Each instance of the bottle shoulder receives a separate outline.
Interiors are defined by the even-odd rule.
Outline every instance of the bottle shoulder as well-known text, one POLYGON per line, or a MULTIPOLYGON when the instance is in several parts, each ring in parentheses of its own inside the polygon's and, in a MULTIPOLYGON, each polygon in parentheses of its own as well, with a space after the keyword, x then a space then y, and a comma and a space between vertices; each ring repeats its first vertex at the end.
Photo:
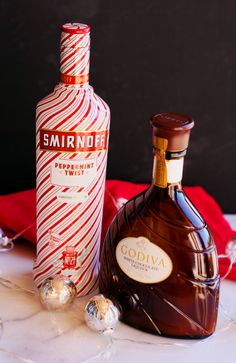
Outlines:
POLYGON ((66 87, 59 83, 50 94, 39 101, 36 107, 36 120, 38 124, 50 125, 53 119, 60 121, 65 121, 64 127, 69 126, 75 122, 77 127, 83 129, 85 120, 98 120, 98 128, 100 127, 99 123, 102 121, 105 127, 109 127, 110 113, 109 108, 101 98, 95 94, 93 88, 89 85, 82 87, 66 87))
POLYGON ((147 191, 145 194, 144 201, 145 205, 149 208, 161 218, 168 223, 169 222, 177 228, 182 228, 190 230, 195 230, 204 228, 206 224, 203 218, 199 212, 195 207, 184 191, 181 187, 176 185, 176 186, 171 187, 164 190, 159 189, 152 186, 147 191))
POLYGON ((120 235, 118 239, 128 236, 147 236, 152 241, 161 241, 171 244, 175 248, 176 246, 186 248, 190 251, 201 251, 213 248, 215 247, 212 236, 204 220, 183 191, 178 191, 174 197, 163 196, 161 192, 159 196, 150 192, 150 188, 132 199, 125 204, 118 213, 116 219, 113 223, 115 225, 112 227, 113 233, 120 235))

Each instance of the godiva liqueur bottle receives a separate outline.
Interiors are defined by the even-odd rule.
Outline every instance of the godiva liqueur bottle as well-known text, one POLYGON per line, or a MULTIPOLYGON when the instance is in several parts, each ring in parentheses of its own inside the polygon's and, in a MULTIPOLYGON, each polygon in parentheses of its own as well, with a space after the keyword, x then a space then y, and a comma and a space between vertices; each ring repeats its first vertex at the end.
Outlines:
POLYGON ((191 118, 181 115, 170 113, 163 113, 152 116, 154 158, 153 179, 151 186, 146 190, 126 203, 119 211, 113 221, 107 233, 104 244, 101 261, 101 269, 99 285, 101 292, 116 299, 122 307, 122 320, 129 325, 145 331, 160 335, 181 338, 203 338, 212 334, 216 327, 219 293, 219 278, 216 248, 211 234, 204 220, 183 191, 181 184, 184 158, 188 144, 190 132, 195 123, 191 118))
POLYGON ((63 275, 71 279, 76 286, 78 296, 85 295, 94 289, 98 280, 100 247, 100 241, 106 169, 110 115, 109 107, 94 91, 89 82, 90 42, 90 27, 84 24, 76 23, 68 23, 63 25, 61 30, 60 57, 60 82, 49 95, 42 99, 37 105, 36 113, 37 175, 37 256, 34 268, 34 279, 38 288, 45 279, 54 275, 63 275))

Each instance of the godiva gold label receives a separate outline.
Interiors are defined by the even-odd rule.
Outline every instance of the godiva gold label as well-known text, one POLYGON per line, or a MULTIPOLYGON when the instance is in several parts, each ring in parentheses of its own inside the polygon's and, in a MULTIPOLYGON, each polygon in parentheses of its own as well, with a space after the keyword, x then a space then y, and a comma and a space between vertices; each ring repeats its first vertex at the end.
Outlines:
POLYGON ((155 185, 160 187, 161 188, 166 188, 167 186, 167 170, 165 156, 165 152, 163 151, 157 151, 154 158, 154 170, 153 174, 154 182, 155 185))
POLYGON ((167 177, 166 156, 166 151, 168 143, 168 140, 163 138, 155 137, 153 141, 154 141, 154 146, 156 150, 155 152, 154 163, 154 167, 153 174, 154 184, 162 188, 166 188, 167 186, 167 177))
POLYGON ((138 237, 127 237, 121 240, 118 244, 116 248, 116 259, 119 266, 124 273, 132 279, 139 282, 149 284, 158 283, 167 279, 170 275, 173 269, 173 265, 171 259, 165 251, 145 237, 140 236, 138 237))

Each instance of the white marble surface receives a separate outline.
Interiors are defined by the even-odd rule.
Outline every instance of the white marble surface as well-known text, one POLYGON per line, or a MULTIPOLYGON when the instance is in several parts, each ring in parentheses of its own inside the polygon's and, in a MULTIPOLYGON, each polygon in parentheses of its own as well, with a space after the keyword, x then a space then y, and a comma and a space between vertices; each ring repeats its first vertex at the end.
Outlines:
MULTIPOLYGON (((156 362, 168 363, 173 362, 177 363, 205 361, 209 363, 222 363, 226 357, 236 360, 236 322, 230 319, 236 319, 236 282, 224 280, 221 286, 221 301, 218 324, 215 335, 203 341, 189 341, 164 338, 144 333, 120 323, 111 338, 91 331, 87 327, 83 321, 83 308, 88 298, 82 299, 77 299, 71 309, 65 313, 51 313, 43 310, 36 296, 18 290, 5 287, 0 283, 0 316, 2 320, 2 325, 0 333, 0 363, 13 363, 17 362, 34 363, 70 363, 93 362, 131 363, 156 362)), ((32 266, 35 250, 30 244, 26 244, 19 241, 11 252, 0 253, 0 277, 5 278, 27 289, 32 290, 32 266)), ((236 216, 228 218, 236 230, 236 216)))

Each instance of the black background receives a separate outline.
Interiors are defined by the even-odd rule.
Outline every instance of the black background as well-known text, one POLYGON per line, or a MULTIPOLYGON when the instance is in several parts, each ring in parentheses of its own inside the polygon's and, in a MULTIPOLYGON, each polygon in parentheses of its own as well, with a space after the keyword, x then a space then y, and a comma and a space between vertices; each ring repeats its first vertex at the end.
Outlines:
POLYGON ((42 1, 34 0, 8 1, 1 1, 1 90, 2 95, 0 139, 1 150, 0 172, 1 194, 35 187, 35 151, 34 132, 35 104, 41 98, 51 92, 58 79, 60 24, 70 21, 89 23, 92 28, 91 41, 91 83, 99 95, 110 105, 112 116, 108 171, 108 177, 140 182, 150 182, 152 166, 151 133, 149 118, 154 113, 168 111, 184 113, 193 117, 196 122, 185 164, 184 185, 201 185, 216 198, 225 212, 236 212, 236 162, 236 127, 235 114, 236 92, 236 2, 232 0, 187 0, 162 1, 158 0, 113 1, 109 0, 60 0, 42 1))

